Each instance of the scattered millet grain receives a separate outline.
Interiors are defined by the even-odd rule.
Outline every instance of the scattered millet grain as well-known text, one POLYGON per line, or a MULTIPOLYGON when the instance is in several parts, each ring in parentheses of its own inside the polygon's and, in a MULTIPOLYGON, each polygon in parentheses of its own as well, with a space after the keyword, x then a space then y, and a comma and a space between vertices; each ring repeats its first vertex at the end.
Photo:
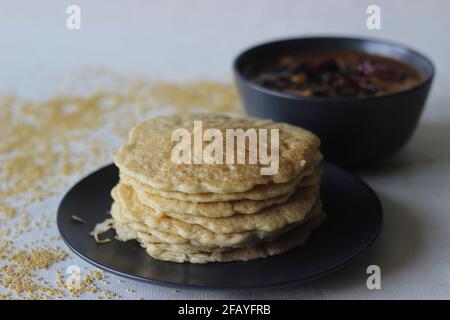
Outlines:
MULTIPOLYGON (((111 161, 113 152, 127 136, 129 129, 137 122, 151 115, 152 111, 184 113, 196 111, 241 114, 237 93, 232 85, 203 81, 184 84, 164 83, 153 83, 124 80, 117 76, 102 74, 104 78, 113 77, 119 86, 81 95, 59 95, 43 101, 25 101, 13 96, 0 98, 0 118, 2 122, 0 133, 0 243, 0 299, 41 299, 62 298, 68 294, 77 297, 89 292, 105 299, 118 298, 117 294, 98 287, 94 282, 109 283, 102 274, 94 271, 81 278, 82 288, 69 290, 61 273, 55 277, 56 286, 44 281, 42 275, 37 275, 35 271, 51 268, 55 264, 68 258, 66 253, 57 247, 46 247, 41 245, 60 240, 55 227, 55 208, 46 208, 45 201, 55 199, 84 174, 111 161), (31 233, 40 235, 30 240, 27 236, 31 233), (99 132, 107 130, 111 134, 102 136, 99 132)), ((90 79, 83 79, 87 84, 90 79)))
POLYGON ((85 223, 85 221, 81 218, 75 215, 73 215, 71 216, 72 220, 82 223, 85 223))

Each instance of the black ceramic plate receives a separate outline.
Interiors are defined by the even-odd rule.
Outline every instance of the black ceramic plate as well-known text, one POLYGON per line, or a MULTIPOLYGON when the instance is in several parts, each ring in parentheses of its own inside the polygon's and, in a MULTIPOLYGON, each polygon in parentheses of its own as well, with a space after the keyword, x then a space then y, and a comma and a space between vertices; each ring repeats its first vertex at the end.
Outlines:
MULTIPOLYGON (((320 229, 315 230, 310 239, 302 246, 278 256, 246 262, 214 263, 204 265, 188 264, 181 264, 159 261, 149 257, 136 241, 120 242, 116 240, 106 244, 97 244, 89 234, 96 224, 107 218, 111 203, 110 191, 118 180, 118 170, 114 165, 110 165, 95 172, 83 179, 66 194, 59 206, 57 220, 59 230, 66 244, 79 256, 97 267, 121 276, 154 284, 178 287, 229 289, 281 286, 307 281, 329 273, 345 265, 370 246, 378 235, 382 227, 382 209, 379 200, 375 194, 366 184, 356 177, 331 164, 324 163, 325 172, 322 182, 321 192, 324 208, 327 213, 327 219, 320 229), (72 220, 72 214, 85 220, 85 224, 72 220)), ((113 237, 115 233, 111 232, 101 236, 113 237)))

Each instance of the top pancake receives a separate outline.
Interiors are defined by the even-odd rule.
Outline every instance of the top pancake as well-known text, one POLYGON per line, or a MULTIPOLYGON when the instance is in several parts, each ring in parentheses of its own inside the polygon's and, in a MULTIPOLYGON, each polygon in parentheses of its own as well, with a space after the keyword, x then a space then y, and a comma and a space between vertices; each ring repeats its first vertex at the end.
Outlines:
MULTIPOLYGON (((320 142, 316 136, 307 130, 287 124, 252 118, 232 118, 224 115, 204 114, 193 114, 189 115, 176 115, 156 117, 139 124, 131 130, 128 143, 119 150, 115 157, 115 162, 122 173, 154 189, 187 193, 227 193, 248 191, 257 185, 271 183, 286 183, 299 176, 304 169, 315 160, 320 142), (241 129, 246 130, 250 128, 259 129, 279 129, 279 171, 273 175, 261 175, 260 169, 268 166, 260 163, 256 164, 175 164, 171 158, 172 149, 178 142, 171 142, 171 136, 175 129, 183 128, 189 131, 193 137, 194 121, 202 121, 203 132, 210 128, 219 129, 222 133, 225 141, 225 129, 241 129)), ((204 142, 202 146, 206 147, 210 143, 204 142)), ((224 147, 224 158, 227 153, 224 147)))

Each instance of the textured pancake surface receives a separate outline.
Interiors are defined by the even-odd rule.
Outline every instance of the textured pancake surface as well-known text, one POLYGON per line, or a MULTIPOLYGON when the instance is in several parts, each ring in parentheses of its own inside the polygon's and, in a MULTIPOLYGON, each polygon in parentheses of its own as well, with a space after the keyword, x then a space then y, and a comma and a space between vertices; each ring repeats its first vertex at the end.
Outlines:
MULTIPOLYGON (((237 232, 223 233, 218 233, 196 224, 190 224, 175 218, 173 218, 165 214, 159 214, 152 209, 139 202, 133 190, 130 186, 121 183, 112 190, 112 195, 116 203, 120 206, 122 214, 128 221, 143 224, 150 228, 173 235, 177 235, 203 245, 212 245, 220 247, 234 246, 238 246, 243 244, 254 243, 266 238, 270 238, 284 232, 284 229, 269 230, 272 228, 264 228, 267 230, 249 230, 237 232)), ((305 214, 300 213, 296 215, 298 223, 305 218, 305 214)))
POLYGON ((321 153, 316 154, 314 162, 304 169, 300 175, 285 183, 274 183, 257 185, 253 188, 247 191, 242 192, 220 193, 187 193, 175 191, 164 191, 153 188, 138 181, 122 173, 120 175, 121 180, 127 184, 132 185, 137 190, 153 195, 162 197, 167 199, 171 199, 183 201, 204 203, 211 202, 221 202, 239 200, 264 200, 277 197, 294 191, 298 185, 305 186, 316 184, 320 179, 322 171, 319 167, 317 167, 322 157, 321 153))
MULTIPOLYGON (((225 201, 209 202, 199 202, 185 201, 163 197, 158 195, 147 192, 133 184, 133 188, 137 195, 139 201, 159 212, 166 212, 214 218, 227 217, 237 214, 253 214, 258 212, 265 208, 286 202, 295 191, 295 189, 279 196, 260 200, 249 200, 249 199, 225 201)), ((303 188, 309 186, 317 185, 320 180, 321 173, 321 169, 318 167, 315 173, 298 183, 297 188, 303 188)))
MULTIPOLYGON (((312 133, 304 129, 283 123, 273 123, 272 121, 253 118, 232 118, 224 115, 206 114, 187 114, 156 117, 139 124, 131 130, 127 144, 121 148, 115 156, 115 162, 122 173, 134 179, 155 189, 166 191, 177 191, 185 193, 226 193, 247 191, 260 184, 275 183, 287 183, 297 176, 313 161, 320 143, 319 139, 312 133), (272 175, 261 175, 260 169, 268 166, 260 163, 254 164, 216 164, 212 165, 196 164, 175 164, 171 158, 172 150, 178 142, 171 141, 172 133, 177 129, 186 129, 194 136, 194 121, 202 121, 203 131, 211 128, 220 130, 225 138, 226 129, 272 129, 279 129, 279 171, 272 175)), ((226 149, 223 149, 224 160, 226 156, 226 149)), ((248 155, 248 144, 244 146, 248 155)), ((210 143, 203 142, 204 148, 210 143)))
POLYGON ((274 239, 296 227, 300 226, 308 221, 313 217, 321 212, 321 205, 316 205, 312 211, 308 213, 303 221, 289 225, 275 232, 267 233, 262 232, 251 234, 247 232, 243 233, 222 235, 209 232, 209 236, 205 242, 205 237, 198 237, 187 232, 185 238, 177 234, 170 233, 168 229, 163 226, 157 226, 140 221, 135 218, 131 218, 122 212, 125 210, 116 202, 114 202, 111 211, 118 239, 122 241, 127 241, 131 239, 137 239, 144 234, 151 236, 155 243, 160 243, 178 245, 184 244, 196 247, 206 247, 218 249, 224 249, 248 247, 253 246, 264 241, 270 241, 274 239), (239 242, 236 240, 244 240, 239 242))
POLYGON ((161 225, 167 222, 168 225, 178 224, 185 229, 201 231, 201 229, 206 229, 215 233, 225 234, 249 231, 258 231, 271 232, 280 229, 289 224, 293 223, 300 222, 318 201, 318 186, 314 186, 297 189, 293 195, 284 203, 266 208, 258 212, 251 215, 245 215, 239 214, 223 218, 212 218, 195 216, 168 212, 160 213, 145 205, 140 202, 133 188, 125 184, 120 183, 113 191, 113 198, 120 203, 123 208, 133 216, 140 219, 156 221, 161 225))
POLYGON ((318 227, 322 223, 325 218, 325 214, 321 212, 304 225, 293 229, 274 240, 269 242, 264 242, 252 247, 232 249, 230 250, 203 252, 195 252, 195 250, 177 251, 171 249, 170 247, 157 245, 146 241, 141 241, 142 246, 146 248, 148 254, 153 257, 162 260, 176 262, 180 263, 187 262, 202 264, 204 263, 215 262, 246 261, 280 254, 300 245, 304 243, 308 238, 312 230, 318 227))

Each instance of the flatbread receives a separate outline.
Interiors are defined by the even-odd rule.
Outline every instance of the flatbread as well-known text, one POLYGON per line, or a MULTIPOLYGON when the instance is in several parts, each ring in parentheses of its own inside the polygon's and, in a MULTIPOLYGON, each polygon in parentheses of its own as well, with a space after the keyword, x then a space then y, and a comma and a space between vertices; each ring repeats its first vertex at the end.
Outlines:
MULTIPOLYGON (((300 175, 303 170, 313 161, 318 151, 320 141, 314 134, 304 129, 283 123, 273 123, 272 121, 253 118, 233 118, 224 115, 206 114, 187 114, 155 117, 139 124, 130 131, 128 143, 119 150, 115 157, 115 163, 123 174, 135 179, 141 183, 162 191, 176 191, 186 193, 221 193, 244 192, 249 190, 260 184, 277 183, 285 183, 300 175), (225 129, 270 129, 279 129, 279 171, 272 175, 261 175, 261 168, 268 167, 260 162, 256 164, 175 164, 171 157, 173 148, 177 145, 178 141, 171 141, 172 133, 177 129, 187 129, 193 137, 194 121, 202 121, 203 132, 210 128, 221 130, 225 140, 225 129)), ((244 153, 248 154, 248 143, 244 153)), ((207 146, 209 142, 204 142, 203 147, 207 146)))
MULTIPOLYGON (((159 212, 167 212, 214 218, 228 217, 237 214, 253 214, 273 205, 281 204, 285 202, 294 194, 295 190, 289 192, 276 197, 259 200, 251 200, 247 199, 239 200, 211 202, 193 202, 167 198, 146 192, 139 188, 133 187, 140 202, 159 212)), ((307 181, 302 180, 296 188, 302 188, 319 184, 322 171, 318 166, 316 173, 308 177, 307 181)))
POLYGON ((168 212, 198 216, 213 218, 220 218, 232 216, 236 214, 252 214, 270 206, 286 202, 294 192, 295 190, 277 197, 260 200, 241 200, 214 202, 194 202, 177 200, 163 197, 143 192, 139 189, 135 189, 139 201, 158 212, 168 212))
POLYGON ((284 203, 266 208, 257 213, 250 215, 235 215, 224 218, 211 218, 168 212, 161 213, 157 212, 150 207, 144 205, 139 201, 133 188, 125 184, 120 183, 113 192, 113 198, 117 201, 128 211, 133 215, 137 215, 144 219, 150 218, 164 221, 166 220, 171 221, 175 219, 187 229, 192 229, 200 226, 216 233, 235 233, 249 231, 261 231, 270 232, 281 228, 289 224, 301 221, 318 200, 318 186, 314 186, 297 189, 293 195, 284 203))
POLYGON ((249 215, 238 214, 222 218, 215 218, 205 217, 169 212, 161 213, 192 225, 198 225, 217 233, 232 233, 257 230, 269 232, 280 229, 287 225, 298 222, 304 219, 307 213, 311 211, 315 203, 319 201, 318 186, 302 188, 297 189, 294 193, 286 202, 263 209, 256 213, 249 215))
MULTIPOLYGON (((121 183, 113 189, 112 194, 115 201, 121 208, 123 214, 128 222, 144 225, 150 230, 155 230, 187 239, 201 245, 223 247, 231 247, 249 243, 254 243, 264 239, 274 237, 285 230, 266 227, 264 231, 255 229, 246 231, 230 233, 218 233, 196 224, 190 224, 164 214, 159 214, 149 207, 145 206, 138 201, 134 192, 130 186, 121 183)), ((288 218, 292 223, 299 222, 306 217, 308 212, 297 214, 297 219, 288 218)), ((320 210, 320 202, 317 200, 315 210, 320 210)), ((277 222, 277 228, 283 224, 277 222)), ((285 219, 284 226, 289 224, 285 219)))
POLYGON ((258 185, 250 190, 243 192, 221 193, 187 193, 175 191, 162 191, 141 183, 137 180, 122 173, 120 173, 120 179, 127 184, 132 185, 135 190, 139 190, 148 194, 170 199, 193 202, 199 202, 203 203, 210 202, 220 202, 240 200, 264 200, 281 196, 294 191, 298 185, 305 186, 316 184, 322 173, 322 169, 318 169, 318 165, 322 157, 320 153, 315 155, 315 160, 299 175, 288 182, 276 184, 275 183, 258 185))
POLYGON ((159 230, 144 223, 131 220, 125 215, 122 213, 122 209, 118 203, 114 202, 111 209, 111 213, 114 222, 113 226, 116 230, 117 235, 116 238, 121 241, 127 241, 132 239, 145 238, 143 235, 147 235, 149 241, 156 243, 173 245, 177 248, 183 248, 177 245, 187 245, 195 247, 209 248, 216 250, 250 247, 265 241, 270 241, 276 239, 281 235, 307 222, 307 221, 321 212, 321 206, 318 204, 308 213, 303 221, 289 225, 275 232, 268 233, 263 237, 248 237, 246 241, 228 246, 220 247, 216 246, 216 241, 224 240, 221 235, 216 235, 212 242, 208 244, 202 243, 194 239, 183 238, 179 235, 159 230))
POLYGON ((180 263, 187 262, 201 264, 214 262, 246 261, 280 254, 300 245, 304 243, 310 235, 313 229, 318 228, 325 218, 325 214, 321 213, 305 224, 286 233, 274 241, 261 243, 253 247, 220 251, 204 252, 197 252, 190 250, 183 251, 175 250, 170 250, 170 247, 164 246, 145 241, 141 239, 142 246, 145 247, 148 254, 153 257, 160 260, 169 261, 180 263))

